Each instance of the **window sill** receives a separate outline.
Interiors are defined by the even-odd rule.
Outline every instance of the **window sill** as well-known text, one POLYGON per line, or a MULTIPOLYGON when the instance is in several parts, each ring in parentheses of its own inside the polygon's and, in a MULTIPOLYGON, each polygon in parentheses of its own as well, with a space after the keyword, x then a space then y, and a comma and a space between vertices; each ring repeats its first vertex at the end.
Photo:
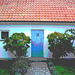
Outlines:
POLYGON ((0 40, 0 41, 4 41, 5 40, 0 40))

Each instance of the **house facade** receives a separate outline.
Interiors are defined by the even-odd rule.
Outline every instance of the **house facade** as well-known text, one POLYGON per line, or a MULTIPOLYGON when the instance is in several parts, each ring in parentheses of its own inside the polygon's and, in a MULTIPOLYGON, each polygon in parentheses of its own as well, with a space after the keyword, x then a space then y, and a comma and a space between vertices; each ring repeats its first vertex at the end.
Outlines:
MULTIPOLYGON (((26 51, 28 51, 27 56, 30 57, 41 57, 52 58, 52 54, 48 49, 48 42, 47 35, 52 33, 56 31, 57 32, 64 33, 66 29, 75 29, 75 0, 10 0, 12 1, 8 0, 0 0, 0 58, 13 58, 11 57, 15 58, 13 54, 8 51, 6 52, 3 48, 3 40, 5 37, 9 37, 14 33, 19 33, 23 32, 24 33, 32 39, 32 40, 30 44, 30 48, 26 51)), ((67 57, 63 57, 66 58, 75 58, 74 54, 69 53, 67 57)), ((74 44, 75 46, 75 43, 74 44)))
MULTIPOLYGON (((45 23, 38 22, 34 23, 36 22, 23 22, 17 23, 19 22, 15 23, 17 22, 12 23, 14 22, 5 22, 3 23, 4 22, 0 23, 0 58, 15 58, 15 57, 11 52, 7 51, 4 50, 3 47, 4 44, 3 43, 2 45, 4 38, 9 37, 14 33, 21 33, 21 32, 30 37, 31 39, 31 43, 29 44, 30 48, 27 49, 27 53, 26 56, 29 57, 39 57, 52 58, 52 54, 48 48, 49 44, 48 46, 48 39, 47 38, 48 34, 50 34, 56 32, 64 33, 67 29, 75 29, 75 23, 53 23, 43 22, 45 23)), ((75 58, 75 55, 73 53, 69 53, 71 54, 67 54, 69 55, 65 57, 60 57, 63 58, 75 58)), ((73 45, 74 47, 75 45, 75 41, 73 45)), ((69 34, 71 34, 70 32, 69 34)))

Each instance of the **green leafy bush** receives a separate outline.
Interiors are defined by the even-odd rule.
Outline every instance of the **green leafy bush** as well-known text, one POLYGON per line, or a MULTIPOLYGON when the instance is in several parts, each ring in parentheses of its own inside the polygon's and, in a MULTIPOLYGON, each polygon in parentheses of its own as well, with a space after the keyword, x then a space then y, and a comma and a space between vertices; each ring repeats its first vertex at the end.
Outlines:
POLYGON ((13 33, 11 36, 11 37, 4 39, 4 40, 3 44, 6 44, 2 47, 7 51, 7 50, 13 53, 15 50, 16 52, 16 56, 20 56, 18 57, 25 55, 26 55, 27 51, 27 49, 31 46, 27 45, 29 44, 31 39, 29 39, 31 38, 27 36, 23 33, 13 33))
POLYGON ((51 75, 57 75, 57 72, 56 72, 54 64, 50 61, 46 62, 48 63, 48 67, 50 71, 51 75))
MULTIPOLYGON (((68 31, 71 32, 71 34, 75 36, 75 29, 68 29, 64 32, 67 33, 68 31)), ((75 38, 74 37, 74 39, 75 39, 75 38)))
POLYGON ((17 58, 13 65, 14 66, 11 66, 12 71, 14 72, 25 73, 27 70, 30 65, 31 67, 31 63, 28 59, 22 58, 17 58))
POLYGON ((68 54, 66 53, 71 53, 72 52, 73 54, 75 50, 73 46, 73 41, 72 41, 74 37, 74 36, 67 34, 68 33, 63 34, 58 32, 54 32, 54 33, 49 34, 47 37, 49 45, 48 49, 53 53, 53 58, 60 58, 62 56, 67 56, 68 54))
POLYGON ((55 65, 51 62, 49 62, 48 64, 49 66, 53 66, 55 65))
MULTIPOLYGON (((65 34, 69 32, 74 36, 73 41, 74 42, 75 40, 75 29, 67 29, 65 32, 65 34)), ((75 44, 74 44, 74 48, 75 48, 75 44)), ((75 56, 75 51, 74 54, 75 56)))
POLYGON ((54 71, 53 70, 52 75, 58 75, 56 71, 54 71))

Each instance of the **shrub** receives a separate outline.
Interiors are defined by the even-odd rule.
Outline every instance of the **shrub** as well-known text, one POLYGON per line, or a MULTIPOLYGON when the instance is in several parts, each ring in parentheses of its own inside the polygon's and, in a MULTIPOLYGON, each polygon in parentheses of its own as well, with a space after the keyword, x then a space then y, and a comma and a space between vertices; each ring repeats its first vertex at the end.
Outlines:
POLYGON ((57 75, 57 72, 55 71, 55 67, 53 63, 50 61, 48 61, 48 67, 50 71, 51 75, 57 75))
POLYGON ((71 34, 75 36, 75 29, 68 29, 64 32, 67 33, 68 31, 71 32, 71 34))
POLYGON ((63 34, 58 32, 54 32, 54 33, 49 34, 47 37, 49 45, 48 49, 53 53, 53 58, 60 58, 62 56, 67 56, 68 54, 66 53, 72 53, 70 52, 74 53, 75 49, 74 50, 72 39, 73 41, 74 36, 67 34, 68 33, 63 34))
POLYGON ((22 58, 17 58, 13 65, 14 66, 11 66, 12 71, 14 72, 25 73, 30 65, 31 65, 31 63, 28 59, 22 58))
POLYGON ((57 73, 58 72, 54 71, 53 70, 52 75, 57 75, 57 73))
POLYGON ((48 64, 49 66, 53 66, 55 65, 51 62, 49 62, 48 64))
POLYGON ((29 39, 31 38, 27 36, 23 33, 13 33, 11 36, 11 37, 4 39, 3 45, 4 43, 6 44, 2 47, 7 51, 7 50, 13 53, 15 50, 16 52, 16 56, 20 57, 21 56, 25 55, 26 57, 27 49, 31 46, 27 45, 29 44, 31 39, 29 39))

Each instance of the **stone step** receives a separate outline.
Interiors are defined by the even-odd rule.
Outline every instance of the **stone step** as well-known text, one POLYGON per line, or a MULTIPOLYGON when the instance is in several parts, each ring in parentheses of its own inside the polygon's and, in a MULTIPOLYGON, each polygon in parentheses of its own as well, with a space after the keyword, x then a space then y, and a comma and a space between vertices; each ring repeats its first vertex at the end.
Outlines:
POLYGON ((33 62, 46 62, 48 60, 46 58, 42 57, 29 57, 28 59, 33 62))

